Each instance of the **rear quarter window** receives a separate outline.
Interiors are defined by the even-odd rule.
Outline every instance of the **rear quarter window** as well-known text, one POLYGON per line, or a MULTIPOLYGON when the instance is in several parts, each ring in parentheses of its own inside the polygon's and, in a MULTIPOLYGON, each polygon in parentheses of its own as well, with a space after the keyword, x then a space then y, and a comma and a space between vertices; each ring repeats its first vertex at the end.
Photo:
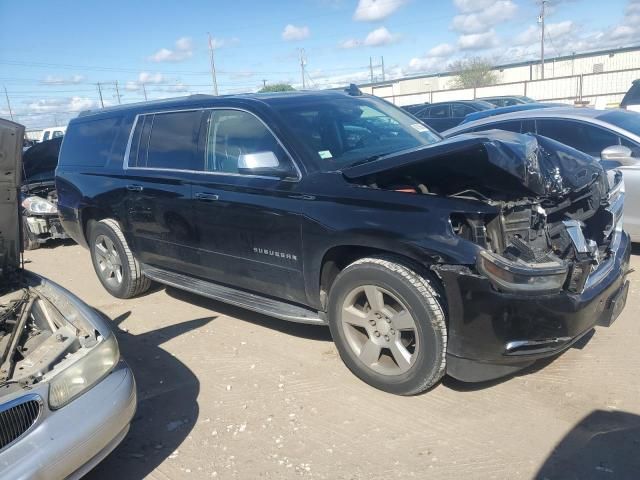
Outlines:
POLYGON ((109 159, 112 148, 120 127, 121 117, 114 117, 110 118, 72 122, 67 130, 60 155, 60 165, 104 166, 109 159))

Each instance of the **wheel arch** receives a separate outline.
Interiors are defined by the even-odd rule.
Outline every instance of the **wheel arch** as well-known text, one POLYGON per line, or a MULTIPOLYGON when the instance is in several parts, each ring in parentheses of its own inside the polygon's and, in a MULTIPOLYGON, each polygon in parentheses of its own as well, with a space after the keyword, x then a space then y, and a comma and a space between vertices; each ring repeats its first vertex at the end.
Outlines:
POLYGON ((396 261, 409 267, 424 276, 436 281, 437 289, 441 289, 440 280, 429 270, 428 265, 436 263, 436 257, 428 255, 418 255, 406 250, 396 251, 386 248, 375 247, 355 244, 334 245, 325 251, 319 264, 317 281, 315 286, 322 311, 326 310, 328 296, 330 289, 339 273, 350 264, 362 258, 382 256, 393 257, 396 261))

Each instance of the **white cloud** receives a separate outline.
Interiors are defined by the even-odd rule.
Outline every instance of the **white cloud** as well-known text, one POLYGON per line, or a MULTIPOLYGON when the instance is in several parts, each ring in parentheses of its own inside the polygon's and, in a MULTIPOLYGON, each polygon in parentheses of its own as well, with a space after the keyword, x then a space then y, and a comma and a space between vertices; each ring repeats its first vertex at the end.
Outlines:
POLYGON ((138 83, 148 83, 153 84, 164 83, 166 80, 162 73, 157 73, 141 72, 138 76, 138 83))
POLYGON ((98 101, 87 97, 72 96, 74 97, 65 97, 44 99, 29 103, 27 107, 30 113, 39 113, 64 112, 78 112, 89 109, 98 107, 98 101))
POLYGON ((369 22, 382 20, 388 17, 398 10, 401 7, 407 3, 407 0, 359 0, 359 2, 353 17, 357 21, 365 21, 369 22))
POLYGON ((78 84, 83 82, 87 79, 84 75, 73 75, 70 77, 66 77, 55 75, 47 75, 41 82, 45 84, 56 85, 61 85, 78 84))
POLYGON ((447 43, 442 43, 430 49, 427 53, 426 57, 446 57, 452 55, 455 51, 455 47, 447 43))
POLYGON ((393 34, 384 27, 379 27, 368 34, 364 40, 350 39, 340 42, 338 47, 345 49, 355 48, 364 46, 369 47, 375 47, 387 45, 397 42, 400 38, 398 34, 393 34))
POLYGON ((461 35, 458 39, 457 45, 460 50, 478 50, 492 48, 498 46, 498 38, 496 33, 493 29, 486 32, 465 35, 461 35))
MULTIPOLYGON (((555 42, 566 39, 565 37, 570 34, 574 33, 576 29, 575 24, 571 21, 563 21, 563 22, 547 24, 545 28, 546 32, 545 38, 546 37, 550 38, 552 42, 555 42)), ((531 25, 526 29, 515 37, 514 44, 524 46, 535 44, 540 42, 541 31, 539 26, 531 25)))
POLYGON ((496 0, 454 0, 455 7, 463 13, 467 13, 476 12, 487 8, 494 4, 496 0))
POLYGON ((456 31, 464 33, 478 33, 485 32, 494 26, 504 22, 513 18, 517 10, 516 4, 511 0, 494 0, 491 2, 475 2, 481 4, 482 9, 474 11, 469 11, 470 6, 463 4, 464 12, 469 12, 454 16, 452 24, 452 28, 456 31))
POLYGON ((283 40, 288 41, 297 41, 305 39, 310 36, 310 30, 308 26, 296 26, 288 23, 284 29, 281 35, 283 40))
POLYGON ((156 62, 179 62, 187 59, 193 56, 193 45, 192 40, 188 37, 180 37, 175 43, 175 47, 173 50, 165 48, 161 48, 148 58, 150 60, 156 62))
POLYGON ((448 58, 456 52, 456 48, 448 43, 442 43, 432 48, 422 57, 415 57, 410 60, 408 67, 408 72, 412 73, 419 72, 429 72, 438 70, 442 70, 446 68, 448 58))

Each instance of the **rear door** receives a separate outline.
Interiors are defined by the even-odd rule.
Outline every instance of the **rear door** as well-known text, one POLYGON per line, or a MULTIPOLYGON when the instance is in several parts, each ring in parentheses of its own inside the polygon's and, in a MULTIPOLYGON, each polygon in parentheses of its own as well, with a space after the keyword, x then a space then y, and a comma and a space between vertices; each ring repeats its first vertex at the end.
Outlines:
POLYGON ((301 224, 304 197, 296 193, 300 173, 280 142, 262 120, 248 111, 233 109, 213 109, 208 118, 205 145, 205 171, 193 176, 193 210, 195 217, 195 229, 200 260, 198 275, 212 281, 301 303, 307 302, 302 272, 302 247, 301 224), (242 156, 272 151, 282 166, 290 169, 297 178, 282 179, 266 170, 256 174, 243 168, 242 156))
POLYGON ((184 273, 193 273, 199 261, 196 243, 195 218, 191 198, 190 172, 203 170, 204 160, 201 142, 201 131, 206 112, 202 109, 139 115, 131 138, 126 167, 126 189, 129 229, 135 245, 135 250, 139 260, 147 264, 184 273))
POLYGON ((447 128, 452 128, 460 124, 468 114, 476 112, 476 110, 469 106, 461 103, 455 103, 451 105, 451 117, 449 125, 447 128))

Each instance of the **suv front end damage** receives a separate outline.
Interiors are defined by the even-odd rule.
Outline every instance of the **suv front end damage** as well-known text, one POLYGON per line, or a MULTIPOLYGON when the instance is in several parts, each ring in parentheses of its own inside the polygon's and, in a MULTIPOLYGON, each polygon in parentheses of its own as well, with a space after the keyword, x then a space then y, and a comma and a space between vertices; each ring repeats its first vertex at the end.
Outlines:
POLYGON ((428 149, 416 150, 343 171, 347 180, 365 187, 469 200, 468 206, 481 202, 484 207, 452 211, 445 237, 472 247, 475 256, 465 263, 454 265, 436 262, 430 267, 443 281, 449 315, 448 374, 465 381, 489 380, 517 371, 539 359, 560 353, 590 332, 595 325, 610 326, 624 306, 628 290, 625 278, 629 268, 630 242, 623 228, 624 181, 620 172, 608 174, 591 157, 545 137, 494 131, 461 136, 428 149))

